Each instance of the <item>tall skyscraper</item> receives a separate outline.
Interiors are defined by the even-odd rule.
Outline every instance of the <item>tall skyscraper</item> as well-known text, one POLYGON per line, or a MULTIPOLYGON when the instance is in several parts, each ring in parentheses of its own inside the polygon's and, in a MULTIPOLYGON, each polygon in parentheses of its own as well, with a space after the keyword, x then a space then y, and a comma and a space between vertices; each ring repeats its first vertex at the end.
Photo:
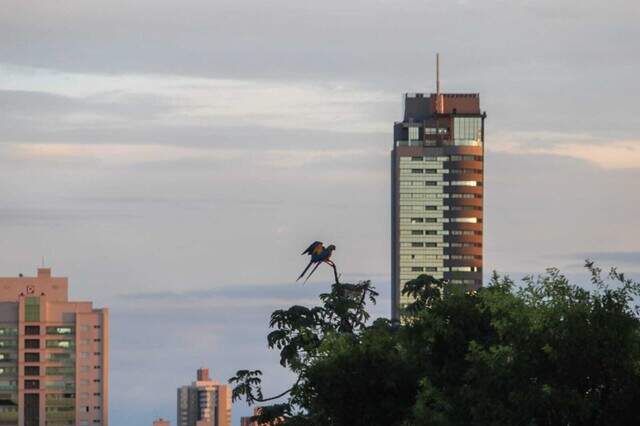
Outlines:
POLYGON ((463 285, 469 288, 479 288, 482 284, 483 245, 484 122, 487 114, 481 112, 479 94, 464 94, 440 93, 438 80, 437 91, 429 95, 418 93, 404 95, 404 118, 394 124, 394 143, 392 154, 392 316, 399 319, 402 307, 412 301, 401 295, 401 290, 406 282, 422 274, 446 279, 449 283, 463 285))
POLYGON ((36 277, 0 277, 0 426, 57 426, 70 425, 85 426, 108 425, 108 311, 104 309, 94 309, 91 302, 73 302, 68 300, 68 278, 52 277, 50 268, 39 268, 36 277))
POLYGON ((209 378, 209 369, 202 368, 197 371, 197 380, 190 385, 178 388, 177 395, 177 426, 231 426, 231 392, 228 385, 222 384, 209 378))

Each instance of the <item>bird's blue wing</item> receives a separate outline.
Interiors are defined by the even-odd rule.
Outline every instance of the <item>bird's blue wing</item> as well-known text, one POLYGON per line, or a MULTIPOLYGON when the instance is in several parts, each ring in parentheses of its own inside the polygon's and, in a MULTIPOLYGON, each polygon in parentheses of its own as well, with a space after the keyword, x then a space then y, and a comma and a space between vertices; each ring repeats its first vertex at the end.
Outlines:
POLYGON ((323 243, 319 241, 315 241, 304 251, 300 254, 302 255, 307 254, 312 255, 315 253, 320 251, 316 249, 319 247, 323 248, 323 243))

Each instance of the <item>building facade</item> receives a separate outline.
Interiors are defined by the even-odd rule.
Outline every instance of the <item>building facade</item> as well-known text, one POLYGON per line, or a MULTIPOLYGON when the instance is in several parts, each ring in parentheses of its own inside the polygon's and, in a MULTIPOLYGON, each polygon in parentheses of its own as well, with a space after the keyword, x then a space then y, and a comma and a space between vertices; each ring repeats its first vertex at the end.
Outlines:
POLYGON ((94 309, 91 302, 74 302, 68 300, 68 278, 52 277, 50 268, 39 268, 36 277, 0 277, 0 426, 87 426, 108 425, 108 311, 104 309, 94 309))
POLYGON ((208 369, 202 368, 197 371, 197 380, 190 385, 178 388, 177 395, 177 426, 231 426, 231 393, 229 386, 210 379, 208 369))
POLYGON ((402 307, 412 301, 401 294, 401 290, 406 282, 425 273, 472 289, 482 286, 483 246, 484 131, 485 113, 481 112, 479 94, 417 94, 405 94, 403 120, 394 124, 394 144, 391 155, 392 191, 392 317, 400 318, 402 307))
POLYGON ((252 418, 261 414, 261 407, 255 407, 253 412, 253 416, 245 416, 241 417, 240 426, 274 426, 282 423, 285 419, 279 418, 272 422, 266 423, 260 423, 252 418))
POLYGON ((152 426, 170 426, 170 422, 161 418, 159 418, 153 422, 152 426))

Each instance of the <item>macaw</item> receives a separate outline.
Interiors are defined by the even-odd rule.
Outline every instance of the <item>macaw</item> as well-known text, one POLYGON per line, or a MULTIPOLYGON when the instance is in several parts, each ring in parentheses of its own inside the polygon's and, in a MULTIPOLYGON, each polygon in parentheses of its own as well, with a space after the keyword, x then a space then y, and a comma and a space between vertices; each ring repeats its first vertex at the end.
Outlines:
POLYGON ((297 279, 296 281, 300 280, 305 274, 310 267, 315 263, 315 267, 313 269, 309 274, 305 280, 305 282, 307 281, 321 263, 326 263, 333 267, 335 273, 336 269, 334 262, 330 260, 332 253, 336 248, 335 245, 330 245, 325 248, 322 242, 316 241, 300 254, 303 255, 307 254, 311 256, 310 262, 304 270, 297 279))

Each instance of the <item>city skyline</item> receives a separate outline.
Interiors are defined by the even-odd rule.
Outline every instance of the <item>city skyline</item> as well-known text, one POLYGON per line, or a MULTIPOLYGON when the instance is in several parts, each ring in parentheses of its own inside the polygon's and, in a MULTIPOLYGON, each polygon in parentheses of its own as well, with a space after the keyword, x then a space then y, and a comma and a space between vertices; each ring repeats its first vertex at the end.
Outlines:
MULTIPOLYGON (((111 308, 111 390, 111 423, 120 426, 147 424, 160 413, 174 424, 175 389, 201 365, 210 365, 219 380, 231 377, 239 366, 262 368, 277 394, 291 379, 277 367, 277 355, 266 350, 266 323, 272 310, 291 305, 310 303, 332 275, 322 267, 306 287, 293 284, 300 269, 300 253, 312 240, 333 241, 339 249, 333 255, 346 279, 372 279, 382 296, 373 315, 390 316, 390 123, 401 118, 402 93, 434 91, 433 54, 441 52, 442 91, 481 93, 487 120, 484 262, 485 277, 493 268, 519 276, 553 266, 578 274, 584 257, 637 274, 640 257, 638 241, 640 195, 632 187, 640 178, 640 127, 636 115, 639 34, 637 2, 554 1, 526 2, 326 2, 316 4, 220 1, 213 4, 188 0, 179 5, 161 1, 37 4, 9 0, 0 17, 0 240, 0 276, 28 275, 42 259, 60 275, 70 277, 70 298, 111 308), (268 247, 262 256, 254 256, 254 247, 268 247), (171 345, 161 344, 168 334, 175 337, 171 345)), ((252 410, 240 405, 233 410, 234 423, 252 410)))

